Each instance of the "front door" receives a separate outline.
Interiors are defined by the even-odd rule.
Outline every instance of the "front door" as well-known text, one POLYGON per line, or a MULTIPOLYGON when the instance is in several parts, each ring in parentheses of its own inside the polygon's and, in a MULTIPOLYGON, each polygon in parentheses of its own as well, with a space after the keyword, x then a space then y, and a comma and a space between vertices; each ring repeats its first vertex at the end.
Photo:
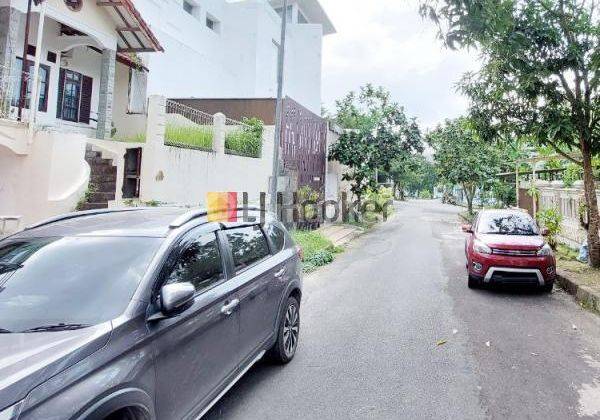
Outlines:
POLYGON ((164 419, 179 419, 197 413, 200 406, 206 404, 236 372, 239 362, 239 316, 237 295, 232 291, 230 282, 226 280, 222 256, 222 251, 214 229, 201 227, 187 235, 178 247, 163 273, 163 283, 190 282, 196 287, 196 297, 191 307, 179 315, 150 325, 150 330, 157 335, 155 341, 157 379, 156 390, 158 418, 164 419))

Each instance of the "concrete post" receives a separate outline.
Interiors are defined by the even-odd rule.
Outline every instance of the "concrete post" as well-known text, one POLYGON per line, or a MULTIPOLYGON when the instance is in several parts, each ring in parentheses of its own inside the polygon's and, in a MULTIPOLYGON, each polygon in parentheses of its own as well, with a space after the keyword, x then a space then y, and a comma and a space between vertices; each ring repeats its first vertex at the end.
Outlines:
POLYGON ((226 123, 226 117, 223 113, 218 113, 214 115, 213 122, 214 133, 213 140, 213 151, 218 154, 224 154, 225 152, 226 123))
POLYGON ((166 100, 164 96, 153 95, 148 98, 148 110, 146 132, 146 142, 143 149, 142 156, 140 187, 140 199, 143 201, 158 200, 162 199, 159 194, 158 183, 162 182, 166 174, 161 170, 160 163, 160 158, 164 145, 166 122, 166 100))
MULTIPOLYGON (((11 83, 17 79, 19 75, 15 70, 14 62, 14 58, 17 54, 17 42, 19 30, 21 14, 16 9, 9 6, 4 6, 0 8, 0 91, 2 95, 8 95, 11 91, 11 83)), ((7 115, 10 108, 11 97, 0 98, 0 114, 7 115)))
POLYGON ((113 97, 115 78, 116 51, 105 48, 102 52, 101 70, 99 94, 98 113, 97 132, 96 137, 99 139, 106 139, 111 137, 112 124, 113 97))

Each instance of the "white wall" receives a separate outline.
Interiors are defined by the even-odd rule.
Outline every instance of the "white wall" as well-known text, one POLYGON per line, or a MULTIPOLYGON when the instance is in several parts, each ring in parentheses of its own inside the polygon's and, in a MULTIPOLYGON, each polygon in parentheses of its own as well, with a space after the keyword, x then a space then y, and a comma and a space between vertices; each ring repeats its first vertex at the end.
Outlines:
POLYGON ((141 201, 155 200, 166 203, 198 206, 206 204, 205 200, 207 192, 231 191, 248 192, 250 201, 257 203, 261 192, 268 193, 268 184, 272 171, 272 159, 274 132, 273 127, 265 127, 263 137, 262 158, 252 158, 223 154, 223 144, 226 130, 231 128, 218 124, 219 117, 215 117, 216 122, 213 148, 216 152, 209 152, 166 146, 164 144, 164 129, 165 119, 164 106, 157 97, 150 97, 149 102, 148 133, 143 152, 141 186, 141 201))
MULTIPOLYGON (((280 41, 280 18, 266 0, 245 0, 234 2, 223 0, 212 0, 196 1, 199 8, 192 17, 182 9, 182 0, 133 0, 165 49, 164 53, 148 54, 150 72, 147 93, 170 97, 227 98, 270 98, 276 96, 277 47, 273 44, 280 41), (219 33, 210 30, 205 24, 207 13, 221 21, 219 33)), ((287 49, 285 93, 320 116, 321 96, 322 25, 290 23, 287 49)))
MULTIPOLYGON (((72 211, 88 185, 90 169, 84 159, 86 142, 80 134, 36 133, 28 155, 18 155, 0 143, 0 215, 17 215, 23 217, 21 227, 54 215, 72 211)), ((26 129, 0 126, 0 133, 10 130, 12 135, 26 136, 26 129)))

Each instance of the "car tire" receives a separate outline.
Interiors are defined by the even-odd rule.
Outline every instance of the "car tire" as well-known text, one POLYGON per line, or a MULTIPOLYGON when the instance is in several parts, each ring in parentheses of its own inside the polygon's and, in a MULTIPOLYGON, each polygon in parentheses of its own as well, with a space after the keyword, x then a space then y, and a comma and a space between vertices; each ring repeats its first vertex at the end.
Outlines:
POLYGON ((294 358, 298 345, 300 329, 300 306, 298 300, 291 295, 287 300, 278 323, 278 329, 276 341, 272 348, 268 352, 269 359, 278 364, 287 364, 294 358))
POLYGON ((554 282, 549 282, 551 283, 547 283, 543 286, 542 287, 542 292, 545 293, 551 293, 553 290, 554 286, 554 282))
POLYGON ((479 280, 470 275, 468 277, 468 287, 471 289, 478 289, 481 285, 479 280))

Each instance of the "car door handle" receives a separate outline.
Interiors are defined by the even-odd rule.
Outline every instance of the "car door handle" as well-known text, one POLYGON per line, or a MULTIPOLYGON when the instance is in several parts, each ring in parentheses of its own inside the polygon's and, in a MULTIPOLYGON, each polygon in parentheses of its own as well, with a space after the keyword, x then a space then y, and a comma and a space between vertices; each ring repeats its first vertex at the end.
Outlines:
POLYGON ((224 305, 221 309, 221 313, 228 316, 232 314, 234 310, 238 307, 240 302, 239 299, 234 299, 229 303, 224 305))
POLYGON ((281 278, 285 275, 286 271, 286 268, 285 267, 275 273, 274 276, 276 278, 281 278))

